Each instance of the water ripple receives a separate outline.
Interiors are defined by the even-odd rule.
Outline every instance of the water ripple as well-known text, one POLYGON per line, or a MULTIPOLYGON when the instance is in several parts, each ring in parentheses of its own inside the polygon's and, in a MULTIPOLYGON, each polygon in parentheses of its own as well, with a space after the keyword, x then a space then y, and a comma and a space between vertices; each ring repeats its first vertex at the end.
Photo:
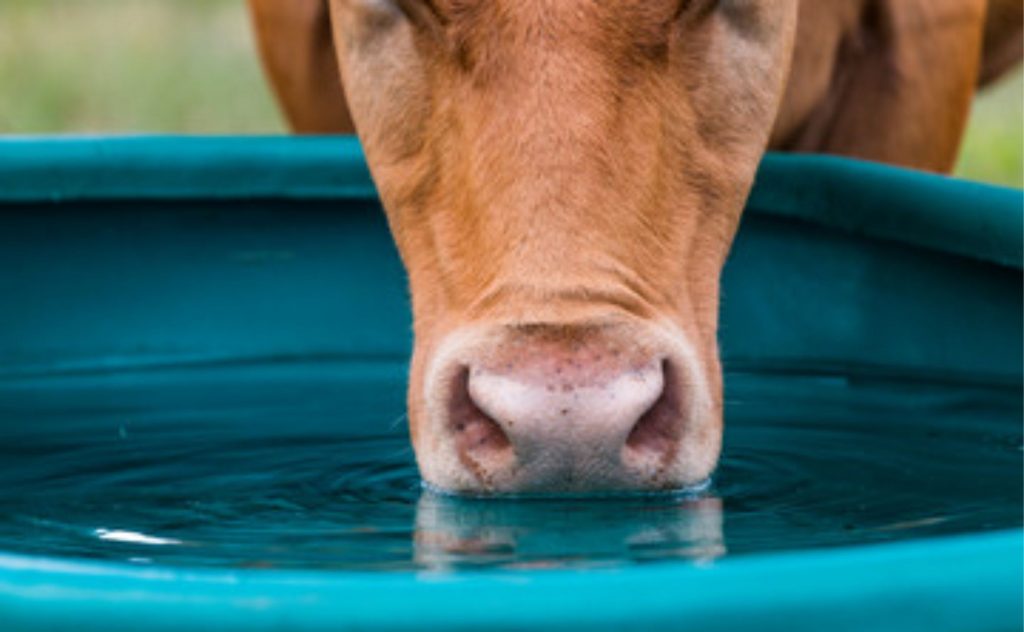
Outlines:
POLYGON ((302 568, 370 570, 601 567, 681 559, 703 564, 727 555, 845 545, 1020 526, 1021 522, 1021 438, 1019 393, 928 384, 851 386, 846 381, 817 385, 805 399, 755 384, 740 393, 743 404, 728 409, 725 453, 712 485, 686 493, 599 498, 495 499, 451 497, 421 488, 406 436, 390 427, 402 405, 400 392, 389 385, 340 386, 323 381, 323 388, 309 387, 301 399, 244 387, 224 388, 224 398, 189 399, 194 385, 178 385, 146 407, 146 397, 132 390, 111 390, 103 406, 88 405, 80 389, 46 394, 67 405, 37 415, 30 400, 0 410, 0 551, 157 564, 260 568, 302 568), (137 402, 135 407, 116 405, 120 397, 137 402), (252 399, 274 396, 273 407, 252 399))

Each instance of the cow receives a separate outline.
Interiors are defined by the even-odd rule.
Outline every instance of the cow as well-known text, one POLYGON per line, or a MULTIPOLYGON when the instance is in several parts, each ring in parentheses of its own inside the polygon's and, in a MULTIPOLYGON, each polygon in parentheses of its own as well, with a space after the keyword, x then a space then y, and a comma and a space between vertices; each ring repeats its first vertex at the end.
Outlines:
POLYGON ((301 133, 358 133, 409 280, 415 337, 408 392, 410 433, 423 480, 437 489, 463 494, 541 494, 673 490, 701 484, 715 469, 722 442, 723 381, 716 339, 720 274, 761 157, 766 149, 832 153, 940 172, 952 169, 976 87, 993 80, 1021 59, 1022 0, 249 0, 264 66, 292 129, 301 133))

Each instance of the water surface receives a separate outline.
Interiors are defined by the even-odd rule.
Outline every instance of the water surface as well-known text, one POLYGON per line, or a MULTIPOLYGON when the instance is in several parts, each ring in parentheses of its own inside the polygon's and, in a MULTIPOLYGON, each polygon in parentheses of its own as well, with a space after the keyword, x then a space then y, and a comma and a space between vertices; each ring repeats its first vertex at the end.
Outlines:
POLYGON ((861 376, 729 374, 725 452, 712 486, 701 493, 608 499, 490 500, 449 498, 421 489, 405 432, 403 369, 399 363, 321 363, 163 369, 120 375, 89 374, 5 379, 0 393, 0 551, 153 564, 247 568, 340 569, 377 571, 621 566, 679 560, 696 563, 759 552, 841 546, 1017 527, 1022 524, 1022 445, 1019 386, 966 385, 934 380, 861 376))

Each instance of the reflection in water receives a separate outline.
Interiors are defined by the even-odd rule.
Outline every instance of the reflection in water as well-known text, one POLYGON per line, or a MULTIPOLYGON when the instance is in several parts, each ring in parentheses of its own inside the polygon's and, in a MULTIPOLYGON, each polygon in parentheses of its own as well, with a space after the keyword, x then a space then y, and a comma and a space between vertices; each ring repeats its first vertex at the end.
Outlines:
POLYGON ((163 538, 131 531, 121 530, 112 530, 104 528, 98 528, 93 531, 95 536, 101 540, 139 544, 158 546, 177 545, 183 544, 180 540, 169 538, 163 538))
POLYGON ((415 560, 417 565, 433 571, 476 566, 530 567, 593 566, 671 559, 685 559, 700 562, 710 561, 725 554, 721 499, 709 494, 693 497, 649 497, 626 499, 540 499, 516 500, 458 499, 427 490, 421 495, 417 506, 415 529, 415 560))

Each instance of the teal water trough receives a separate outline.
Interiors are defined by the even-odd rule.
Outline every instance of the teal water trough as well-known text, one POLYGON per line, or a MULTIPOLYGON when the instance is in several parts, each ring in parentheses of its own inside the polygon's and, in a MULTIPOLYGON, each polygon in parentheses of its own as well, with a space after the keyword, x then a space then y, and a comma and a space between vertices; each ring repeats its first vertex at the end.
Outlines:
MULTIPOLYGON (((443 560, 422 533, 447 528, 506 534, 524 556, 528 538, 508 526, 524 516, 508 509, 467 514, 396 487, 394 502, 405 523, 372 541, 395 555, 386 568, 375 555, 333 566, 301 561, 322 559, 308 541, 269 547, 259 561, 233 548, 222 563, 205 563, 205 549, 181 547, 172 559, 137 552, 188 540, 127 535, 113 524, 76 521, 75 511, 145 518, 128 500, 106 496, 157 452, 120 452, 92 437, 95 419, 124 419, 110 437, 173 442, 177 426, 221 447, 231 441, 270 460, 304 449, 303 433, 337 442, 387 432, 400 436, 404 365, 411 343, 405 282, 357 142, 345 138, 155 138, 8 139, 0 143, 0 395, 0 474, 0 630, 181 630, 578 629, 979 630, 1021 629, 1023 537, 1021 528, 1022 192, 836 158, 770 154, 764 161, 724 277, 721 341, 727 376, 727 443, 720 502, 698 538, 702 546, 640 563, 641 543, 664 538, 657 529, 633 530, 628 515, 599 537, 630 540, 611 564, 587 566, 554 550, 536 554, 556 568, 496 563, 467 570, 474 551, 447 549, 443 560), (786 524, 805 539, 793 546, 745 539, 744 503, 779 501, 743 493, 744 441, 761 454, 786 453, 766 427, 784 423, 791 400, 856 428, 858 418, 884 410, 900 432, 884 453, 828 441, 820 426, 801 424, 792 431, 847 465, 849 502, 833 497, 828 507, 843 520, 786 524), (857 511, 886 513, 871 503, 914 477, 915 463, 942 467, 942 479, 917 481, 922 498, 949 500, 944 516, 860 530, 857 511), (346 401, 387 410, 380 427, 347 421, 346 401), (289 400, 290 447, 266 411, 289 400), (327 405, 319 397, 334 379, 356 385, 327 405), (952 443, 951 451, 928 456, 928 437, 952 443), (747 419, 761 419, 763 435, 742 434, 747 419), (888 478, 855 478, 878 463, 888 478), (744 408, 742 401, 777 402, 773 410, 744 408), (183 402, 174 388, 184 379, 194 386, 183 402), (136 537, 131 554, 108 548, 136 537), (825 529, 854 535, 826 541, 825 529), (201 404, 218 414, 184 414, 201 404), (275 447, 243 443, 257 435, 275 447)), ((198 476, 164 479, 130 479, 136 497, 162 511, 198 476)), ((259 536, 266 515, 310 512, 281 497, 273 514, 203 506, 204 515, 239 516, 240 533, 259 536)), ((293 494, 349 494, 358 480, 311 490, 312 473, 294 485, 293 494)), ((198 458, 195 444, 160 457, 181 468, 198 458)), ((791 471, 793 499, 822 481, 791 471)), ((259 466, 223 456, 222 468, 259 466)), ((404 461, 392 480, 410 481, 408 460, 404 461)), ((914 506, 913 492, 885 507, 914 506)), ((273 461, 283 472, 313 465, 273 461)), ((768 470, 786 466, 781 457, 763 459, 768 470)))

